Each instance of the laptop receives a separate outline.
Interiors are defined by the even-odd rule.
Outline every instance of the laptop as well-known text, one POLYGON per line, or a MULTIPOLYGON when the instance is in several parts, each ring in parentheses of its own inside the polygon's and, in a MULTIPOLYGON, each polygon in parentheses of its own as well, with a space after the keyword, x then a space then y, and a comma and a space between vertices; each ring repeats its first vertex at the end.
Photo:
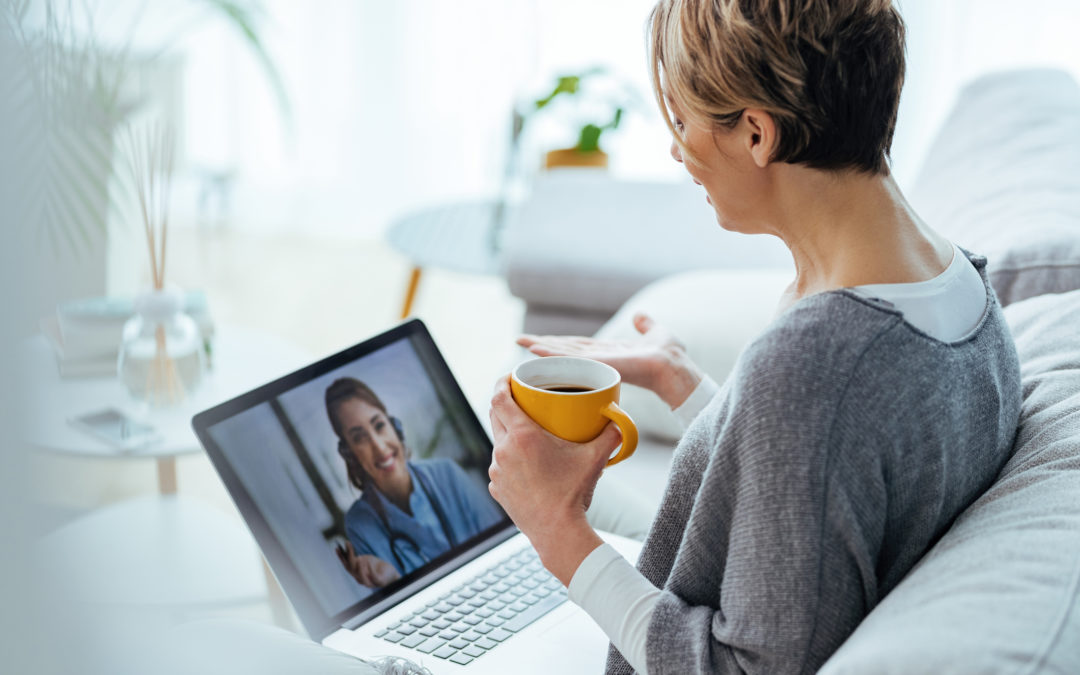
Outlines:
MULTIPOLYGON (((567 600, 564 586, 542 568, 535 552, 487 491, 492 443, 421 320, 413 320, 194 416, 192 426, 309 636, 327 647, 366 659, 390 656, 407 658, 437 673, 596 673, 603 667, 609 640, 582 610, 567 600)), ((602 537, 633 562, 641 543, 603 532, 602 537)))

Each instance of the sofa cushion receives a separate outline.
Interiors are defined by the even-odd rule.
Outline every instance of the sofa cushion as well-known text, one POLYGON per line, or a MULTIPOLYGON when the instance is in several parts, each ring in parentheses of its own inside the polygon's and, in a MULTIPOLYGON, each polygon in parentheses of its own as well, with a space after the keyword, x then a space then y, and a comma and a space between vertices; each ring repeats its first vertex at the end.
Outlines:
POLYGON ((956 104, 934 141, 908 196, 916 210, 931 226, 956 243, 988 258, 988 275, 1003 305, 1045 293, 1056 293, 1080 288, 1080 86, 1066 73, 1054 70, 1027 70, 987 75, 962 89, 956 104))
POLYGON ((1013 455, 992 487, 959 516, 951 528, 890 595, 880 603, 819 672, 829 675, 841 673, 882 674, 976 672, 1080 673, 1080 392, 1080 290, 1065 294, 1040 296, 1010 306, 1005 312, 1019 351, 1024 399, 1013 455))
MULTIPOLYGON (((650 284, 634 295, 597 333, 597 337, 616 339, 636 338, 638 334, 632 323, 634 313, 644 312, 666 327, 684 343, 692 360, 719 383, 726 378, 743 348, 771 322, 781 295, 795 275, 789 264, 788 269, 750 271, 704 270, 675 275, 650 284)), ((625 384, 621 392, 621 404, 634 420, 640 432, 673 443, 682 436, 682 426, 669 407, 650 391, 625 384)))
POLYGON ((510 292, 535 307, 611 315, 638 289, 656 279, 688 270, 707 268, 748 269, 758 267, 791 266, 789 252, 777 238, 735 234, 719 228, 714 210, 706 203, 704 190, 691 182, 667 183, 618 180, 599 170, 564 169, 545 173, 538 178, 528 199, 510 213, 502 246, 503 263, 510 292))

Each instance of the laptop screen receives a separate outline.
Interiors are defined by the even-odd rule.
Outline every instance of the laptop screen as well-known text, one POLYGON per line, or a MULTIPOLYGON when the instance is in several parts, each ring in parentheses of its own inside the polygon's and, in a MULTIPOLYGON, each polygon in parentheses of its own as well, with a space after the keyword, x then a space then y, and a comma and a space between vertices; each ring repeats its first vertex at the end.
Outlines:
POLYGON ((388 599, 437 569, 446 574, 456 566, 447 564, 512 526, 487 489, 491 444, 421 321, 413 321, 198 415, 192 424, 309 633, 317 640, 348 619, 388 599))

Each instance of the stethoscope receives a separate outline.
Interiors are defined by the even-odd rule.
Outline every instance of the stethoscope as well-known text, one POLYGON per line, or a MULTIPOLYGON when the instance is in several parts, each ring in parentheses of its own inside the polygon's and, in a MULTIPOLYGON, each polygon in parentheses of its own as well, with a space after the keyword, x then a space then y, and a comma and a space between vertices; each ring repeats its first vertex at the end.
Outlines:
MULTIPOLYGON (((410 546, 421 558, 425 564, 430 562, 430 557, 424 554, 421 548, 412 536, 405 532, 399 531, 392 528, 383 508, 374 508, 389 536, 389 543, 390 549, 400 571, 404 574, 406 569, 403 559, 398 547, 404 543, 410 546)), ((435 513, 443 533, 452 548, 456 546, 457 542, 453 535, 447 516, 440 503, 433 498, 426 479, 422 475, 420 471, 412 471, 413 475, 435 513)), ((373 488, 373 499, 382 499, 382 495, 378 493, 377 488, 373 488)))

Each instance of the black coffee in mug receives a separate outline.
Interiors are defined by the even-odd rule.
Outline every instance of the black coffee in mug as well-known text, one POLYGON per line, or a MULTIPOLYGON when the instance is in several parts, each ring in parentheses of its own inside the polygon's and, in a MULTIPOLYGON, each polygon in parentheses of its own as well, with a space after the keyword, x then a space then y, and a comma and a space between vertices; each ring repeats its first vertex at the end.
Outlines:
POLYGON ((590 387, 586 387, 578 385, 571 385, 554 384, 548 385, 539 387, 547 391, 562 393, 582 393, 595 390, 590 387))

